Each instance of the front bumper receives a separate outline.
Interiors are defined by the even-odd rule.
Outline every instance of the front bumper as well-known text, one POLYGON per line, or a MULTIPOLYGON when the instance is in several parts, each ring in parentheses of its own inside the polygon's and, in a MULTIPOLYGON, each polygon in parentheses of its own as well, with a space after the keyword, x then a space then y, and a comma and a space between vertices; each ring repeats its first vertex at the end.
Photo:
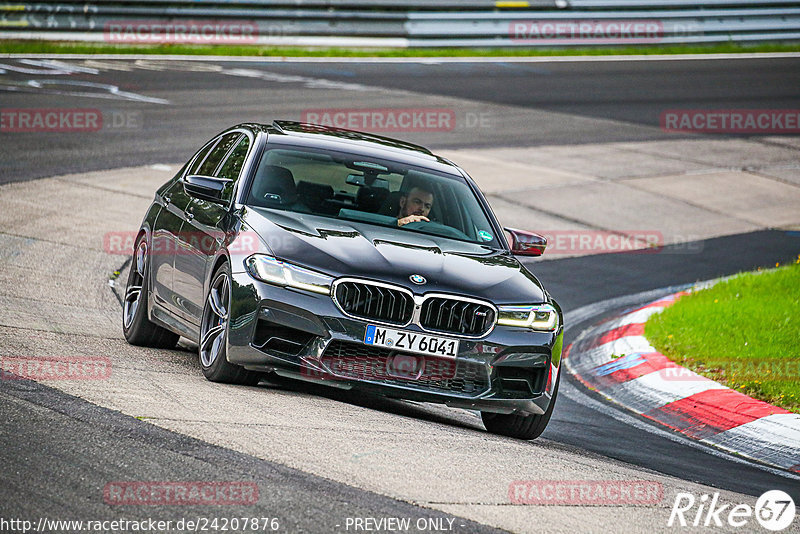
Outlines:
MULTIPOLYGON (((348 317, 341 313, 329 296, 275 286, 257 281, 244 272, 233 274, 227 357, 230 362, 251 370, 272 371, 279 375, 345 389, 357 389, 395 398, 445 404, 449 406, 490 412, 535 415, 543 414, 551 403, 552 392, 560 367, 563 329, 553 332, 533 332, 525 329, 497 326, 487 335, 479 339, 462 339, 456 360, 425 356, 418 360, 419 368, 410 373, 393 372, 402 353, 365 344, 363 340, 368 322, 348 317)), ((417 326, 411 325, 403 329, 422 332, 417 326)), ((456 339, 456 335, 441 335, 456 339)))

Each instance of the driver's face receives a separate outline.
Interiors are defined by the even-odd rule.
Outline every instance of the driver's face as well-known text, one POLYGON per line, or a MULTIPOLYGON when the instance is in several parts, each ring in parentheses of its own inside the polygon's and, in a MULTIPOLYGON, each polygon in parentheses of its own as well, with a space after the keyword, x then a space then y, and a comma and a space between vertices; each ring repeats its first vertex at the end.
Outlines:
POLYGON ((413 187, 406 197, 401 197, 400 202, 401 211, 400 218, 412 215, 419 215, 427 217, 430 212, 434 198, 432 193, 415 187, 413 187))

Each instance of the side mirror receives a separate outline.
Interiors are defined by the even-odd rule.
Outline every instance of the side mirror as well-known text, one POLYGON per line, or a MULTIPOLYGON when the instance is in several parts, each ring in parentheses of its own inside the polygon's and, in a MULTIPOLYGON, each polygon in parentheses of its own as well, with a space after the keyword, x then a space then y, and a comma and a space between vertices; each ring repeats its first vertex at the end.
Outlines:
POLYGON ((547 245, 547 239, 543 236, 531 232, 509 228, 503 229, 510 234, 512 238, 511 250, 514 255, 527 256, 541 256, 544 252, 547 245))
POLYGON ((226 203, 221 198, 225 186, 233 180, 207 176, 197 175, 190 175, 183 178, 183 187, 185 192, 189 195, 196 198, 222 204, 226 203))

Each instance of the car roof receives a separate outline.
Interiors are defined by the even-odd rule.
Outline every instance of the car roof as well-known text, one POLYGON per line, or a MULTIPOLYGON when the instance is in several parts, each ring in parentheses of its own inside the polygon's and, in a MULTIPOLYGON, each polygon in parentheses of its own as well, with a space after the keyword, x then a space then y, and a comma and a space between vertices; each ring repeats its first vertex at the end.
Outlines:
POLYGON ((380 156, 390 159, 411 162, 424 166, 428 166, 454 175, 463 176, 459 167, 445 158, 435 155, 428 148, 408 142, 370 133, 296 121, 277 120, 270 124, 250 123, 240 124, 234 128, 246 128, 255 133, 264 132, 269 137, 283 137, 287 143, 293 141, 301 145, 380 156))

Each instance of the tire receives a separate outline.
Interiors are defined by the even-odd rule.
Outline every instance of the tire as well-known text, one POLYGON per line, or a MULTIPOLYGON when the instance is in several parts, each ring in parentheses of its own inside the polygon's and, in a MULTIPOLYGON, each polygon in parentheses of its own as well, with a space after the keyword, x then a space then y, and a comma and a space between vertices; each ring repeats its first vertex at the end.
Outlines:
POLYGON ((179 340, 179 335, 151 322, 148 317, 149 274, 148 247, 146 238, 142 236, 136 245, 132 259, 123 302, 123 332, 126 339, 129 344, 147 347, 173 349, 179 340))
POLYGON ((485 427, 491 433, 502 435, 523 440, 532 440, 538 438, 545 429, 550 419, 553 412, 557 396, 560 379, 560 371, 559 373, 550 403, 544 414, 540 415, 533 415, 525 416, 513 414, 500 414, 488 412, 481 412, 481 417, 485 427))
POLYGON ((205 302, 201 325, 200 338, 198 342, 198 354, 203 374, 208 381, 244 385, 256 385, 261 378, 261 373, 247 370, 240 366, 228 362, 226 355, 229 324, 229 309, 231 301, 231 278, 229 265, 225 263, 216 270, 213 276, 205 302))

